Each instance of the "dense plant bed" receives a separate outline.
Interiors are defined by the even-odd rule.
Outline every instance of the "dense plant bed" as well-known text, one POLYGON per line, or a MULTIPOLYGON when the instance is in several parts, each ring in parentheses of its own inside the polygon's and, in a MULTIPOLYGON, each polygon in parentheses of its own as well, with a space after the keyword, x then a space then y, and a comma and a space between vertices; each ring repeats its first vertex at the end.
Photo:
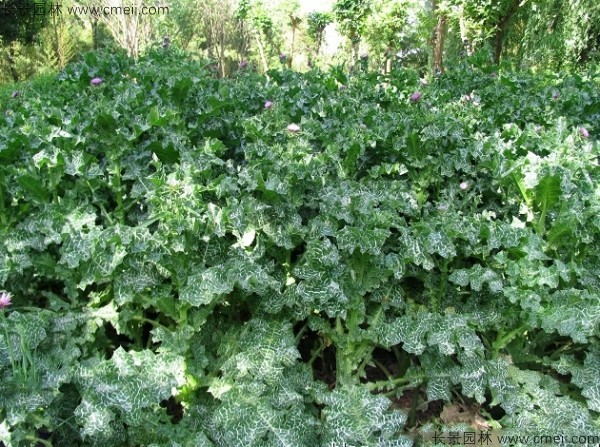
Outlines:
POLYGON ((135 64, 119 55, 90 54, 53 80, 0 99, 0 290, 5 290, 0 318, 0 439, 5 445, 110 446, 411 446, 425 432, 502 429, 504 433, 600 435, 600 199, 597 138, 600 127, 600 77, 489 73, 466 68, 423 83, 413 72, 398 72, 388 77, 370 73, 272 71, 267 79, 248 70, 226 80, 215 79, 207 66, 171 50, 154 52, 135 64))

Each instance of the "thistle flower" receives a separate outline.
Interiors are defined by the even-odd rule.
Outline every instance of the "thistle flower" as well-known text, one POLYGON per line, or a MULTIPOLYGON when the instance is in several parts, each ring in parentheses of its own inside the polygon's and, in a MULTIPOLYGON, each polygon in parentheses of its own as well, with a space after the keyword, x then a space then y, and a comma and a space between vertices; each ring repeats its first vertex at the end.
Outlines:
POLYGON ((464 181, 459 184, 460 189, 463 190, 463 191, 468 189, 469 187, 469 186, 468 182, 464 181))
POLYGON ((410 96, 410 100, 413 102, 418 102, 421 98, 422 94, 420 92, 416 91, 410 96))
POLYGON ((589 138, 589 134, 588 130, 584 127, 580 127, 579 130, 580 133, 583 138, 589 138))
POLYGON ((269 109, 273 106, 273 102, 268 100, 266 102, 265 100, 264 107, 265 109, 269 109))
POLYGON ((554 90, 552 93, 552 99, 554 100, 558 100, 558 99, 560 95, 558 91, 554 90))
POLYGON ((97 86, 103 83, 103 82, 102 78, 97 77, 93 77, 95 78, 91 79, 90 84, 94 86, 97 86))
POLYGON ((4 291, 0 293, 0 309, 6 308, 7 307, 12 304, 11 299, 12 297, 10 293, 4 291))
POLYGON ((20 92, 18 91, 13 91, 11 96, 13 97, 11 98, 18 98, 16 97, 20 96, 20 92))
POLYGON ((248 62, 245 60, 241 60, 239 63, 239 68, 242 69, 246 68, 248 66, 248 62))
POLYGON ((300 126, 299 126, 296 124, 292 123, 287 126, 287 129, 289 132, 296 133, 300 131, 300 126))

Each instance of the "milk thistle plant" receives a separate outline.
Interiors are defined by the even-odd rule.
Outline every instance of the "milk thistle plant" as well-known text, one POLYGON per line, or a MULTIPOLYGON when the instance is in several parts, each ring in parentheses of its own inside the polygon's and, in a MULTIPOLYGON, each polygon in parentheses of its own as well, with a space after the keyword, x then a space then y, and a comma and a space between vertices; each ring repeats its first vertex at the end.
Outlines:
POLYGON ((37 383, 39 378, 35 360, 31 347, 29 345, 29 335, 24 327, 17 322, 16 324, 4 315, 5 311, 12 303, 12 295, 3 290, 0 294, 0 323, 3 328, 4 345, 7 349, 13 376, 14 384, 16 387, 29 388, 37 383))
POLYGON ((366 447, 411 447, 416 433, 438 430, 463 432, 468 421, 517 434, 599 433, 600 425, 600 300, 599 153, 600 77, 530 75, 449 70, 425 84, 417 72, 401 69, 385 75, 359 70, 270 71, 268 78, 246 68, 231 78, 215 79, 208 64, 186 57, 171 46, 132 61, 115 54, 91 53, 69 67, 44 92, 22 85, 19 99, 0 98, 0 289, 11 290, 0 294, 0 443, 12 447, 36 445, 40 436, 58 446, 178 446, 231 447, 360 445, 366 447), (100 86, 89 86, 94 77, 104 80, 100 86))

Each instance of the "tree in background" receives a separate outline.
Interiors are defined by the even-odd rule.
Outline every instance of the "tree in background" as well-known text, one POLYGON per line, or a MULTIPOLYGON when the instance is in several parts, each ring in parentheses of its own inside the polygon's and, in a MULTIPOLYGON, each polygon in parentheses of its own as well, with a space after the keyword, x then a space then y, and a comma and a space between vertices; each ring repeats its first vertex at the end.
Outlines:
POLYGON ((49 5, 45 1, 31 0, 4 0, 0 6, 0 38, 2 45, 6 50, 5 55, 12 78, 14 82, 19 82, 19 75, 16 65, 16 44, 31 44, 35 42, 41 32, 47 24, 50 16, 49 5), (37 8, 44 8, 44 14, 36 14, 37 8))
POLYGON ((490 39, 494 63, 499 64, 504 48, 505 39, 510 29, 519 10, 528 1, 516 0, 500 0, 493 2, 486 0, 463 0, 459 2, 459 10, 462 14, 462 20, 471 24, 471 29, 474 29, 477 35, 476 43, 480 42, 484 39, 490 39))
POLYGON ((272 40, 273 26, 273 21, 266 12, 261 7, 256 9, 251 19, 253 33, 264 72, 268 71, 268 61, 265 47, 266 41, 272 40))
POLYGON ((432 0, 431 5, 432 22, 434 23, 431 40, 432 56, 432 67, 434 72, 441 72, 444 68, 445 43, 447 38, 460 42, 460 52, 453 55, 454 57, 471 56, 477 51, 483 51, 486 46, 490 50, 492 63, 499 64, 505 49, 506 38, 512 31, 527 0, 432 0))
POLYGON ((402 48, 410 45, 408 27, 408 12, 409 4, 407 0, 377 0, 373 5, 373 13, 368 17, 365 33, 365 39, 369 46, 370 52, 373 56, 378 55, 382 58, 385 72, 390 72, 392 68, 392 62, 396 53, 402 48))
POLYGON ((528 1, 519 11, 512 32, 507 34, 507 43, 513 49, 513 55, 522 63, 529 65, 543 64, 555 68, 560 68, 566 65, 579 65, 600 60, 600 9, 596 0, 576 0, 569 2, 557 0, 528 1))
MULTIPOLYGON (((220 76, 229 76, 242 60, 260 66, 263 73, 273 67, 280 67, 279 53, 287 53, 285 60, 289 68, 302 69, 307 59, 309 67, 318 62, 323 49, 326 27, 335 19, 339 32, 351 43, 338 53, 340 58, 357 62, 360 42, 364 39, 369 48, 369 60, 388 72, 394 61, 420 69, 430 68, 436 72, 464 59, 482 66, 496 64, 557 69, 581 65, 600 60, 600 10, 596 0, 404 0, 336 0, 332 12, 312 12, 306 16, 300 15, 298 0, 161 0, 170 13, 153 15, 102 14, 68 15, 65 7, 103 5, 94 0, 62 0, 63 14, 25 14, 23 10, 41 7, 44 0, 0 0, 0 82, 14 81, 61 68, 79 53, 106 45, 121 46, 133 57, 137 57, 150 42, 158 42, 167 34, 173 44, 200 57, 208 57, 217 62, 220 76), (18 9, 19 18, 10 12, 18 9)), ((140 6, 143 0, 107 0, 106 6, 140 6)), ((47 8, 60 2, 45 0, 47 8)))
POLYGON ((326 27, 333 22, 333 17, 331 13, 314 11, 307 15, 308 33, 308 38, 312 41, 313 45, 314 58, 318 58, 320 53, 321 48, 324 41, 326 27))
MULTIPOLYGON (((50 14, 48 26, 40 34, 39 44, 35 51, 39 58, 38 63, 41 72, 45 72, 62 69, 69 62, 80 52, 98 48, 103 36, 101 25, 94 29, 93 23, 84 20, 88 17, 65 13, 66 8, 72 5, 71 0, 62 0, 60 4, 62 13, 56 14, 50 14), (93 38, 90 45, 89 37, 90 31, 93 38)), ((111 36, 106 36, 108 40, 112 40, 111 36)))
POLYGON ((201 19, 200 35, 203 39, 202 47, 206 50, 210 59, 217 61, 220 76, 225 77, 231 73, 231 69, 236 59, 240 58, 239 54, 235 49, 241 46, 235 42, 238 39, 244 39, 240 34, 243 30, 236 18, 236 6, 233 0, 205 0, 201 9, 198 13, 201 19))
POLYGON ((273 22, 262 6, 262 1, 252 2, 250 0, 241 0, 238 7, 237 16, 238 18, 253 37, 258 49, 258 53, 264 72, 268 71, 268 65, 267 56, 265 48, 265 41, 269 39, 269 35, 273 32, 273 22))
POLYGON ((289 16, 289 25, 292 31, 291 46, 290 54, 287 62, 288 68, 292 69, 295 50, 296 35, 303 18, 295 13, 290 13, 289 16))
POLYGON ((351 42, 352 52, 352 63, 354 64, 358 58, 359 46, 365 26, 366 20, 371 10, 371 0, 337 0, 334 6, 334 14, 341 33, 351 42))
POLYGON ((169 8, 169 13, 156 17, 157 21, 157 28, 159 36, 168 35, 171 42, 185 50, 189 50, 192 43, 200 38, 202 32, 205 9, 212 10, 210 3, 203 0, 169 0, 167 4, 169 8))
MULTIPOLYGON (((150 42, 153 34, 153 16, 139 13, 129 14, 100 14, 96 16, 98 22, 104 24, 117 43, 126 50, 129 57, 137 58, 140 54, 150 42)), ((145 5, 143 0, 108 0, 104 6, 119 8, 134 7, 138 12, 145 5)), ((93 0, 76 0, 76 4, 83 7, 87 6, 90 7, 97 5, 93 0)))
POLYGON ((578 65, 591 61, 598 60, 600 49, 600 9, 595 0, 576 0, 569 2, 558 0, 439 0, 433 3, 438 11, 433 33, 432 44, 434 65, 438 67, 445 49, 450 58, 459 58, 465 55, 471 56, 477 53, 497 65, 504 61, 520 65, 560 68, 563 64, 578 65), (446 18, 448 29, 447 37, 452 42, 461 42, 457 47, 445 48, 439 37, 439 18, 442 11, 446 18))
POLYGON ((442 73, 444 69, 443 62, 444 50, 447 28, 447 3, 436 0, 433 0, 431 10, 433 21, 435 25, 431 39, 432 55, 432 65, 433 73, 436 74, 442 73))

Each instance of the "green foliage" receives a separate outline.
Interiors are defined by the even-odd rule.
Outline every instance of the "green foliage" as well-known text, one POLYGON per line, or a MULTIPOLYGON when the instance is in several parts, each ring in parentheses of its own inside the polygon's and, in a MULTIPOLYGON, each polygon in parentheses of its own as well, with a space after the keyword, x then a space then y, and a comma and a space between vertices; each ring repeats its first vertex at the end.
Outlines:
MULTIPOLYGON (((417 25, 416 8, 414 3, 408 0, 382 1, 373 2, 372 12, 367 19, 364 34, 365 39, 369 46, 369 56, 382 66, 386 61, 396 60, 398 54, 413 52, 420 47, 417 25)), ((388 71, 392 67, 387 67, 388 71)))
POLYGON ((540 60, 545 60, 548 67, 559 67, 597 61, 600 55, 599 41, 600 31, 598 25, 600 17, 600 12, 594 2, 582 0, 568 3, 554 1, 550 1, 526 3, 522 16, 523 31, 519 33, 515 32, 511 37, 513 42, 518 42, 521 60, 528 65, 538 65, 540 60))
POLYGON ((298 74, 289 70, 269 71, 268 78, 246 69, 233 78, 217 79, 204 62, 192 60, 175 48, 155 48, 135 62, 118 52, 90 53, 55 76, 17 86, 19 96, 0 90, 0 287, 13 293, 13 304, 0 310, 0 441, 9 447, 26 445, 319 446, 331 445, 411 446, 413 434, 432 428, 457 428, 437 411, 416 413, 430 403, 467 403, 478 408, 478 418, 509 433, 554 432, 594 434, 599 428, 598 364, 600 265, 598 172, 600 105, 600 78, 595 72, 566 74, 492 73, 477 69, 451 70, 424 86, 417 72, 396 69, 387 75, 365 72, 349 75, 339 68, 298 74), (419 101, 409 100, 416 89, 423 93, 419 101))
POLYGON ((2 13, 0 16, 0 38, 5 45, 9 45, 16 41, 27 44, 34 42, 40 31, 46 26, 49 16, 49 2, 45 1, 40 2, 31 0, 4 0, 2 4, 2 13))
POLYGON ((353 59, 356 60, 357 56, 357 47, 361 40, 365 28, 366 20, 371 11, 371 0, 336 0, 333 10, 337 25, 340 31, 351 43, 353 47, 353 59))
POLYGON ((315 54, 318 55, 324 39, 324 33, 327 26, 333 22, 333 17, 331 13, 325 12, 314 11, 309 13, 307 17, 308 30, 308 34, 310 38, 314 43, 315 47, 315 54))
MULTIPOLYGON (((172 43, 179 46, 184 49, 192 50, 192 45, 202 35, 205 39, 207 35, 201 32, 203 23, 207 19, 212 21, 213 5, 209 2, 202 2, 198 0, 169 0, 168 4, 170 13, 159 17, 156 26, 160 36, 167 35, 172 43), (204 19, 199 21, 199 16, 204 19)), ((226 24, 227 22, 227 17, 220 17, 226 24)))

